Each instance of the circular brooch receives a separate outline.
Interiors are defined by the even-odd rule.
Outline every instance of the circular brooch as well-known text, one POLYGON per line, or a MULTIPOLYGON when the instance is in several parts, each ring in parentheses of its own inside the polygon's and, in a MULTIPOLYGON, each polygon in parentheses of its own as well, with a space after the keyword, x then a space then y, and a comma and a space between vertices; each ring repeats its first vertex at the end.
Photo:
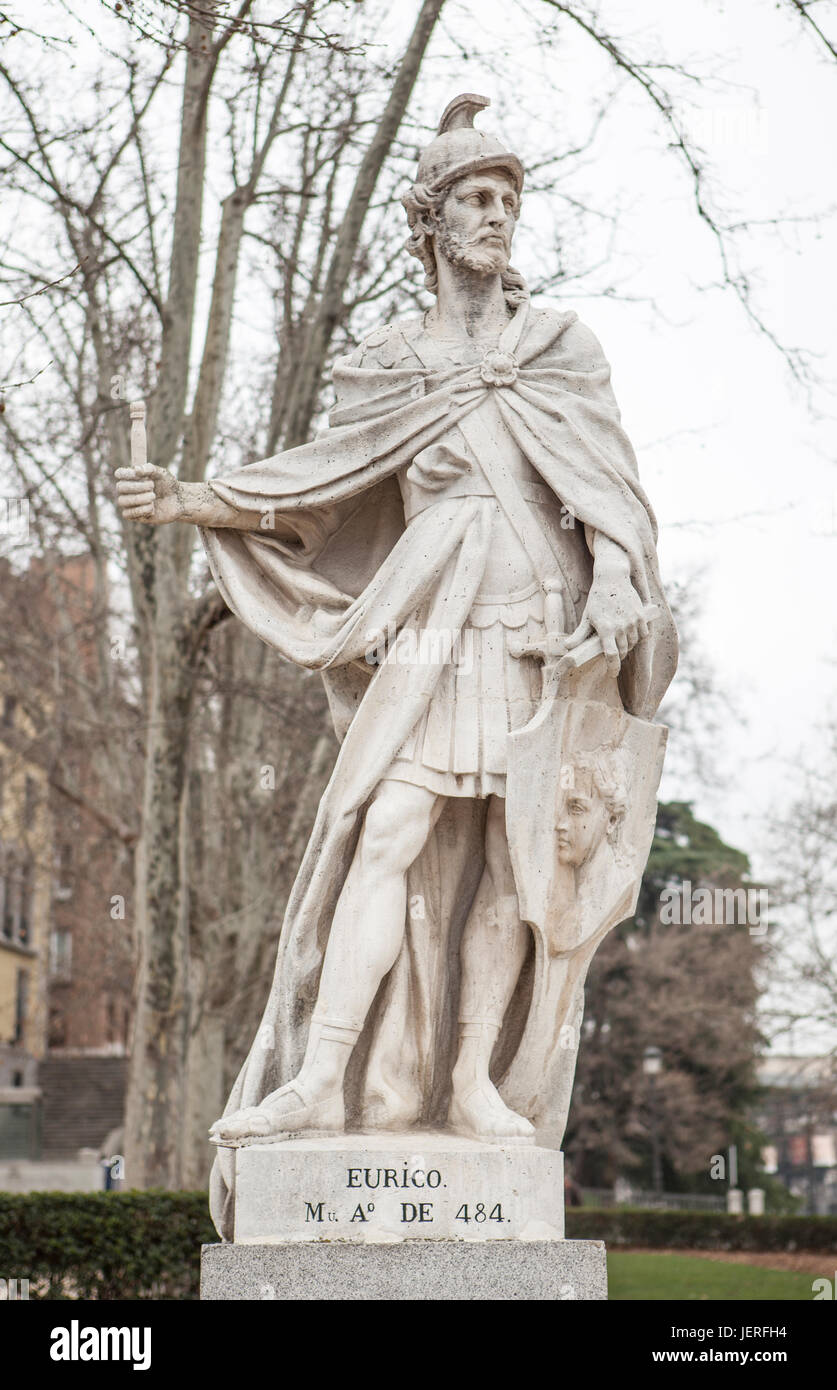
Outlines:
POLYGON ((512 386, 518 377, 518 366, 516 358, 512 354, 496 349, 491 349, 485 355, 480 365, 480 374, 483 381, 490 386, 512 386))

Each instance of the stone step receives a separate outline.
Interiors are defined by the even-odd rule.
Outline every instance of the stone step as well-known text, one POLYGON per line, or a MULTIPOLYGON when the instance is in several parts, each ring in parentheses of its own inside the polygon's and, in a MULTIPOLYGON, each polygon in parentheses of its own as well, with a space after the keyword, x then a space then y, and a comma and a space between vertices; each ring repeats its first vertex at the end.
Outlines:
POLYGON ((98 1057, 94 1056, 62 1057, 46 1058, 39 1067, 39 1084, 43 1092, 42 1111, 42 1151, 45 1156, 73 1155, 81 1148, 100 1148, 108 1133, 122 1124, 128 1061, 123 1057, 98 1057))

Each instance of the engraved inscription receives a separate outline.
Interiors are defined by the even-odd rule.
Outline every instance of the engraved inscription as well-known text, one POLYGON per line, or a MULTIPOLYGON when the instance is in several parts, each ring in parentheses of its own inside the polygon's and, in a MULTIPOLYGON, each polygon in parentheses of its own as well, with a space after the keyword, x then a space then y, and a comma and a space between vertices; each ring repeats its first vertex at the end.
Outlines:
MULTIPOLYGON (((399 1168, 353 1167, 346 1168, 346 1188, 355 1191, 362 1189, 376 1190, 421 1188, 446 1189, 448 1185, 440 1169, 403 1166, 399 1168)), ((403 1226, 432 1224, 435 1219, 433 1202, 428 1200, 402 1201, 388 1204, 379 1210, 383 1219, 395 1220, 403 1226)), ((505 1214, 502 1203, 481 1200, 459 1202, 453 1220, 468 1225, 481 1225, 492 1222, 500 1224, 510 1223, 511 1217, 505 1214)), ((326 1209, 324 1200, 304 1201, 304 1222, 316 1225, 340 1221, 340 1211, 326 1209)), ((346 1210, 345 1217, 349 1225, 368 1224, 376 1211, 375 1202, 358 1203, 346 1210)))

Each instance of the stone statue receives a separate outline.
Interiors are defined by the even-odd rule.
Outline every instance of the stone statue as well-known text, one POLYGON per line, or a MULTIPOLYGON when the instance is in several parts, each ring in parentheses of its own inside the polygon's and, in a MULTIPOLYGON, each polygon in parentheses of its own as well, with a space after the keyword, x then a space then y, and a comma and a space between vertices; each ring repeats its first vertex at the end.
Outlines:
POLYGON ((578 1049, 586 968, 603 935, 632 912, 651 841, 665 730, 649 723, 676 668, 676 637, 657 571, 655 522, 619 415, 602 349, 574 312, 535 307, 509 259, 525 174, 517 157, 472 124, 487 99, 468 94, 451 102, 403 200, 411 232, 407 249, 422 261, 434 303, 427 313, 378 328, 333 369, 337 401, 327 432, 313 442, 202 484, 183 483, 140 460, 116 475, 124 515, 152 525, 178 520, 198 524, 218 588, 234 614, 290 661, 322 672, 341 748, 289 901, 280 937, 274 983, 253 1046, 212 1135, 219 1146, 212 1187, 213 1218, 226 1235, 235 1146, 286 1135, 450 1130, 496 1144, 561 1146, 578 1049))

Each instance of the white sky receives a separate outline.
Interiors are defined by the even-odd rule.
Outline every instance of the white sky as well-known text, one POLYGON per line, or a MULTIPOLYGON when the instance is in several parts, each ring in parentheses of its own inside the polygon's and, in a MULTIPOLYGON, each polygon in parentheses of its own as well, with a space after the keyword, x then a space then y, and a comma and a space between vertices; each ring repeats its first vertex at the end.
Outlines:
MULTIPOLYGON (((787 805, 800 752, 816 757, 816 729, 835 707, 834 608, 837 502, 833 394, 817 393, 815 415, 776 350, 756 334, 732 292, 719 290, 720 266, 713 238, 696 216, 690 187, 648 102, 633 82, 622 83, 585 169, 569 176, 567 191, 621 209, 616 238, 592 287, 613 284, 631 300, 565 296, 598 335, 612 364, 615 390, 660 524, 663 576, 692 580, 704 603, 699 635, 706 660, 738 710, 717 748, 718 778, 709 785, 682 783, 670 772, 664 778, 662 796, 687 798, 731 843, 750 853, 756 873, 771 877, 764 824, 787 805)), ((837 182, 832 144, 837 123, 837 63, 827 59, 786 7, 755 0, 600 0, 601 23, 612 31, 634 36, 633 49, 693 65, 709 79, 703 86, 677 87, 693 104, 692 120, 733 220, 830 212, 817 226, 795 221, 780 240, 764 229, 741 241, 760 310, 783 341, 817 353, 817 372, 827 382, 837 380, 833 325, 837 319, 837 182)), ((613 85, 613 68, 589 39, 564 24, 558 50, 542 46, 507 0, 447 0, 444 29, 433 42, 411 111, 412 118, 434 124, 447 101, 460 91, 483 92, 496 100, 479 125, 505 136, 527 166, 585 130, 593 96, 613 85)), ((551 212, 541 199, 525 201, 514 257, 527 278, 535 278, 551 212)), ((414 0, 394 0, 379 39, 394 58, 418 8, 414 0)), ((815 11, 826 32, 837 37, 837 2, 822 0, 815 11)), ((103 20, 96 0, 73 7, 95 26, 103 20)), ((35 28, 41 0, 12 8, 35 28)), ((543 23, 551 12, 542 0, 522 1, 543 23)), ((569 248, 581 260, 587 248, 569 248)))
MULTIPOLYGON (((664 779, 663 796, 685 796, 734 844, 753 855, 755 870, 770 875, 763 821, 786 805, 801 747, 814 748, 814 729, 833 707, 837 520, 833 396, 819 395, 815 404, 833 418, 815 418, 776 350, 754 332, 733 292, 699 288, 719 283, 720 269, 713 238, 697 219, 689 188, 642 93, 628 83, 602 133, 586 184, 599 203, 630 200, 620 219, 613 279, 631 294, 656 303, 567 298, 599 336, 612 363, 614 386, 660 523, 663 576, 694 577, 705 602, 699 637, 707 660, 740 712, 719 751, 717 783, 698 788, 664 779)), ((605 0, 598 8, 604 19, 624 34, 646 33, 645 53, 658 41, 669 60, 716 55, 700 69, 717 70, 720 53, 730 91, 690 92, 702 109, 692 120, 734 217, 799 216, 837 204, 833 134, 837 126, 837 62, 827 62, 791 17, 759 0, 737 0, 733 7, 693 0, 605 0)), ((754 232, 747 245, 760 311, 783 341, 818 353, 817 372, 833 384, 837 379, 833 329, 837 316, 837 219, 832 215, 815 229, 795 223, 785 233, 786 248, 767 232, 754 232)), ((567 90, 567 110, 608 73, 590 40, 573 36, 563 64, 551 59, 551 80, 567 90)), ((524 42, 525 103, 544 107, 544 129, 566 118, 540 79, 524 42)), ((493 91, 494 81, 478 61, 458 68, 458 90, 493 91)), ((541 155, 530 121, 515 147, 525 162, 541 155)), ((525 202, 515 259, 525 274, 537 268, 527 258, 525 202)), ((820 24, 837 34, 837 5, 817 6, 820 24)), ((509 11, 506 4, 484 4, 487 27, 509 11)), ((492 129, 490 110, 479 123, 492 129)))
MULTIPOLYGON (((706 661, 737 712, 714 742, 716 776, 707 783, 680 779, 670 756, 660 795, 693 800, 697 814, 750 856, 755 875, 771 880, 770 820, 784 815, 796 789, 800 763, 817 761, 819 727, 835 712, 835 560, 837 556, 837 488, 835 434, 837 367, 833 326, 837 320, 837 172, 832 145, 837 123, 837 63, 826 59, 783 7, 747 0, 724 6, 707 0, 605 0, 597 7, 605 22, 622 35, 644 33, 633 49, 687 62, 696 55, 698 71, 721 72, 729 87, 685 90, 694 107, 690 124, 705 151, 730 221, 827 214, 817 223, 791 222, 779 237, 765 227, 740 242, 760 313, 784 344, 809 349, 824 387, 810 398, 796 386, 778 351, 754 331, 733 292, 719 290, 720 264, 712 235, 697 219, 691 189, 643 92, 626 82, 596 145, 585 190, 599 207, 611 196, 622 211, 609 265, 599 285, 614 283, 637 302, 600 298, 565 299, 597 333, 612 364, 614 386, 659 522, 663 575, 696 584, 703 608, 697 636, 706 661)), ((530 51, 521 54, 527 116, 513 144, 525 164, 541 156, 550 125, 570 124, 586 93, 608 81, 608 68, 588 39, 574 34, 564 56, 540 79, 530 51), (556 109, 546 77, 568 92, 565 105, 556 109), (542 108, 543 127, 531 119, 542 108)), ((818 1052, 836 1042, 826 1031, 800 1026, 779 1047, 818 1052)), ((537 269, 537 254, 527 242, 525 202, 515 259, 527 276, 537 269)), ((493 91, 476 63, 460 67, 459 90, 493 91)), ((837 34, 837 4, 822 3, 816 17, 833 39, 837 34)), ((485 5, 501 29, 504 4, 485 5)), ((480 122, 491 129, 491 111, 480 122)))
MULTIPOLYGON (((614 242, 567 249, 571 261, 604 259, 598 274, 563 297, 597 333, 612 364, 614 385, 660 525, 663 575, 692 580, 704 604, 699 640, 719 684, 740 711, 718 753, 718 781, 698 787, 666 774, 662 795, 686 797, 769 878, 762 821, 787 803, 800 750, 811 746, 835 694, 834 592, 837 528, 834 425, 837 397, 819 393, 816 419, 776 350, 756 334, 732 291, 719 291, 720 265, 713 237, 696 216, 690 185, 648 100, 633 81, 624 80, 583 170, 568 173, 566 193, 621 210, 614 242), (611 284, 634 300, 584 297, 611 284)), ((767 219, 837 208, 833 133, 837 127, 837 62, 827 60, 787 9, 757 0, 599 0, 600 26, 627 38, 630 51, 686 63, 705 82, 677 85, 731 219, 767 219)), ((494 98, 478 124, 499 133, 529 166, 587 131, 593 98, 614 85, 613 66, 584 34, 562 21, 559 47, 543 47, 537 26, 559 17, 544 0, 515 0, 513 26, 509 0, 448 0, 411 106, 411 120, 434 125, 451 95, 471 89, 494 98)), ((832 325, 837 319, 837 212, 813 227, 796 221, 781 240, 764 230, 741 240, 760 310, 783 341, 818 353, 817 372, 833 384, 837 377, 832 325)), ((530 197, 524 204, 514 259, 528 279, 536 278, 553 217, 561 224, 563 204, 530 197)), ((396 59, 418 8, 417 0, 369 1, 383 10, 379 55, 396 59)), ((125 30, 94 0, 68 8, 121 47, 125 30)), ((22 23, 56 32, 56 7, 31 0, 11 7, 22 23)), ((837 36, 837 0, 821 0, 816 15, 827 32, 837 36)), ((73 24, 83 64, 96 61, 96 44, 73 24)), ((212 238, 212 207, 207 210, 207 250, 212 238)))

